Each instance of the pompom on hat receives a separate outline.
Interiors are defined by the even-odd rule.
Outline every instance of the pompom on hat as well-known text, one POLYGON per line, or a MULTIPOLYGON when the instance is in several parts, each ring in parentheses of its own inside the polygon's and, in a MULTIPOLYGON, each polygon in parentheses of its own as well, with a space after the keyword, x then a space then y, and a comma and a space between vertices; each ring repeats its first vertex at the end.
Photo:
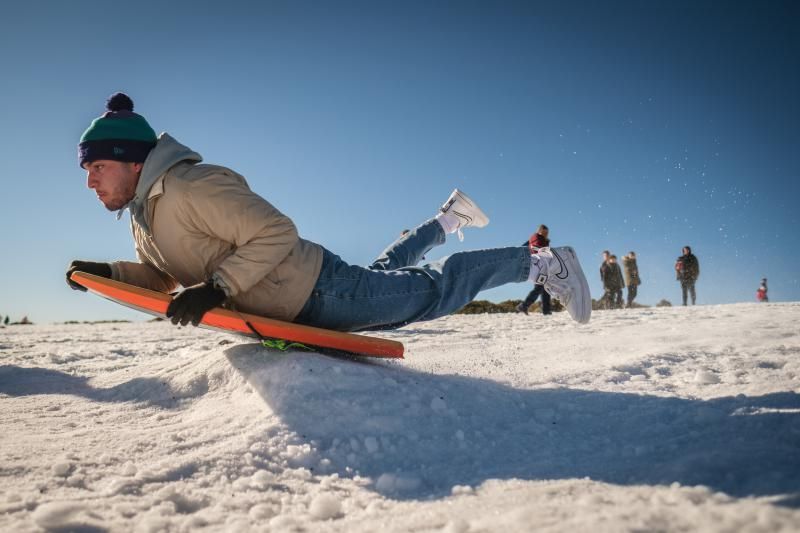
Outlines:
POLYGON ((86 163, 99 160, 112 160, 126 162, 144 162, 151 149, 155 146, 157 139, 155 132, 141 115, 133 112, 134 105, 132 100, 125 93, 116 93, 109 98, 106 103, 106 112, 100 117, 96 118, 82 135, 78 146, 79 164, 83 168, 86 163))

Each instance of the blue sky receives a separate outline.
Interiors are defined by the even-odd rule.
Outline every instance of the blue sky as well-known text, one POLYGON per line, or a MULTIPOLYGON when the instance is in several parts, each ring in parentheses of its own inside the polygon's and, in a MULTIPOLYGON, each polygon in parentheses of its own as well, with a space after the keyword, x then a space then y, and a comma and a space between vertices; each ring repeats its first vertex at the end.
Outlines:
MULTIPOLYGON (((366 264, 401 231, 430 217, 456 185, 476 199, 492 219, 487 229, 468 230, 464 244, 454 239, 432 255, 438 257, 458 250, 521 244, 540 222, 550 225, 553 244, 575 246, 596 297, 602 292, 597 272, 600 251, 608 249, 620 256, 635 249, 643 278, 639 302, 681 299, 671 268, 683 245, 690 244, 700 259, 699 303, 751 302, 761 277, 768 276, 773 301, 800 300, 798 220, 800 37, 794 25, 800 10, 793 2, 261 2, 142 2, 130 3, 33 1, 0 7, 0 174, 4 188, 0 200, 0 314, 42 322, 143 316, 66 287, 63 271, 72 259, 109 260, 134 258, 127 216, 117 222, 88 189, 76 156, 77 140, 112 92, 126 91, 156 131, 166 131, 202 154, 207 162, 228 166, 247 176, 252 188, 294 219, 304 237, 320 243, 354 263, 366 264)), ((530 287, 519 283, 483 293, 478 297, 496 301, 524 297, 530 287)))

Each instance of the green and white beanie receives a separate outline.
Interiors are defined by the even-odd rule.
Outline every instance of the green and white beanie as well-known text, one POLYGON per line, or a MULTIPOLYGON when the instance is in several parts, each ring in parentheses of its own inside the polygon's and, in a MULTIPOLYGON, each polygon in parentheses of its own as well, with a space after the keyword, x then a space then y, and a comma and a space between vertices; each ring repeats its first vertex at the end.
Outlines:
POLYGON ((155 146, 157 139, 155 132, 142 116, 133 112, 133 102, 125 93, 116 93, 109 98, 106 103, 106 111, 102 116, 95 119, 81 137, 78 147, 80 165, 82 169, 86 163, 99 160, 112 160, 126 162, 144 162, 151 149, 155 146))

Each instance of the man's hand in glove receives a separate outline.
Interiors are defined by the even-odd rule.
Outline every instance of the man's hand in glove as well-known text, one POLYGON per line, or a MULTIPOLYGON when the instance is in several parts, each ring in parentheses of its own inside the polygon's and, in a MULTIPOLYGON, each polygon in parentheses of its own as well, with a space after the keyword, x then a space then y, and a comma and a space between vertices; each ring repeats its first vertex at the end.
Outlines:
POLYGON ((176 325, 179 323, 185 327, 190 321, 194 326, 198 326, 206 312, 213 308, 218 306, 224 302, 226 295, 223 290, 214 286, 213 282, 210 280, 203 283, 192 286, 187 288, 177 295, 169 305, 166 312, 166 316, 171 319, 171 323, 176 325))
POLYGON ((84 261, 78 260, 73 260, 66 273, 66 280, 69 286, 75 290, 86 291, 87 289, 81 285, 71 280, 71 276, 73 272, 78 271, 84 272, 107 278, 112 278, 112 272, 111 267, 108 263, 84 261))

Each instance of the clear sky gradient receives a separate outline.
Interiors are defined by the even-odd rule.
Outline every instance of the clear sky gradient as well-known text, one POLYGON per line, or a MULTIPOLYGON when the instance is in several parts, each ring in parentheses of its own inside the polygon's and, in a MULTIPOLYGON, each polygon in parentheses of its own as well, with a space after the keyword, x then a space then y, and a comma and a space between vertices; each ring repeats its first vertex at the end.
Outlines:
MULTIPOLYGON (((598 272, 600 251, 637 252, 642 279, 639 301, 651 305, 664 298, 678 304, 681 291, 671 268, 683 245, 691 244, 702 265, 697 299, 704 304, 752 301, 761 277, 768 276, 772 301, 800 300, 798 214, 800 159, 800 38, 797 2, 470 2, 294 2, 65 2, 35 0, 4 4, 0 11, 0 315, 28 316, 35 322, 144 317, 139 314, 67 288, 63 273, 71 259, 106 260, 134 258, 127 214, 118 222, 88 190, 76 156, 77 140, 112 92, 125 91, 157 132, 166 131, 204 156, 206 162, 229 166, 246 176, 252 188, 294 219, 302 235, 357 263, 367 264, 397 233, 430 217, 456 186, 475 198, 492 219, 487 229, 467 230, 464 244, 454 238, 431 256, 438 257, 458 250, 521 244, 541 222, 550 226, 553 244, 575 246, 596 298, 602 293, 598 272)), ((524 297, 531 286, 517 283, 478 295, 494 301, 524 297)))

